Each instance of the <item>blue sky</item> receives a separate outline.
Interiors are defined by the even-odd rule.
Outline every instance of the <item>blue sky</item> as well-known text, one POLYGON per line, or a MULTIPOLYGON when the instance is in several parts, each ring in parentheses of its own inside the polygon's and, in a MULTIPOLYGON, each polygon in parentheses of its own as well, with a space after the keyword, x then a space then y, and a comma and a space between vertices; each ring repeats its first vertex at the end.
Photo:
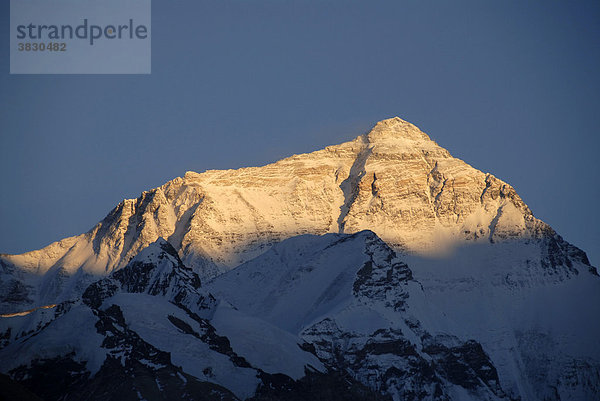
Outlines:
POLYGON ((291 154, 307 152, 350 139, 368 130, 376 121, 396 115, 417 125, 455 156, 512 184, 537 216, 551 225, 567 240, 584 249, 597 267, 600 263, 600 217, 598 179, 600 107, 600 3, 545 1, 424 1, 362 2, 344 1, 152 1, 152 75, 9 75, 9 1, 0 2, 0 227, 0 252, 15 253, 36 249, 61 238, 87 231, 123 198, 132 198, 189 170, 198 171, 266 164, 291 154))

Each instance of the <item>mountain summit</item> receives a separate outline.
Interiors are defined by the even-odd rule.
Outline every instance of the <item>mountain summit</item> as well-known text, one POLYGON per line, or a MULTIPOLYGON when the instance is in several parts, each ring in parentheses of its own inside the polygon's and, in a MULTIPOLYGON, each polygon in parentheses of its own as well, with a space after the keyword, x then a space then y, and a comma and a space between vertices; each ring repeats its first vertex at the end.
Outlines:
MULTIPOLYGON (((311 153, 293 156, 269 165, 235 170, 210 170, 200 174, 190 172, 159 187, 142 193, 139 198, 124 200, 88 233, 56 242, 40 250, 18 255, 2 255, 3 263, 17 266, 36 275, 61 271, 61 278, 41 302, 47 302, 60 294, 62 285, 58 282, 80 270, 84 274, 106 274, 127 264, 130 258, 160 237, 167 239, 177 250, 186 265, 197 268, 203 277, 212 277, 258 255, 279 241, 299 234, 352 233, 367 229, 372 230, 397 250, 426 255, 448 251, 466 242, 503 240, 511 237, 538 238, 554 234, 550 227, 535 218, 511 186, 489 174, 483 173, 451 155, 412 124, 397 117, 381 121, 368 133, 348 142, 311 153)), ((32 300, 40 295, 31 294, 32 300)))
MULTIPOLYGON (((97 386, 117 371, 134 399, 137 390, 153 400, 173 391, 182 396, 212 391, 223 399, 337 399, 346 393, 350 399, 475 400, 583 400, 600 398, 600 324, 600 278, 583 251, 565 241, 549 226, 537 218, 510 185, 455 158, 415 126, 397 117, 378 122, 369 132, 353 140, 310 153, 295 155, 262 167, 191 172, 119 204, 90 231, 22 255, 0 255, 0 346, 1 372, 22 383, 41 385, 47 368, 75 380, 70 398, 106 399, 97 386), (158 387, 134 376, 133 371, 155 379, 158 387), (88 341, 68 328, 80 324, 88 341)), ((53 387, 41 391, 52 399, 65 398, 53 387)))
POLYGON ((367 135, 369 142, 374 143, 378 140, 392 139, 403 139, 415 141, 431 141, 428 135, 423 132, 417 127, 410 123, 398 117, 395 117, 383 120, 377 123, 367 135))

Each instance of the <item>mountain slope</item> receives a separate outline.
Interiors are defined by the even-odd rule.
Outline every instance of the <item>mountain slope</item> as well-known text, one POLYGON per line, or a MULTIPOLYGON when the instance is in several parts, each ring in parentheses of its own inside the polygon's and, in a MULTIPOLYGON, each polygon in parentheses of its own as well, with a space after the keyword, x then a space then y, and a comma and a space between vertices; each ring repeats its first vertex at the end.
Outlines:
POLYGON ((382 240, 369 230, 352 235, 300 236, 282 242, 260 256, 215 279, 207 288, 218 296, 229 300, 241 311, 277 326, 293 334, 302 336, 306 342, 305 349, 312 349, 327 366, 349 372, 354 379, 397 400, 445 400, 460 395, 463 400, 506 399, 494 366, 479 343, 460 339, 448 333, 429 333, 420 318, 439 320, 445 317, 428 308, 421 285, 412 278, 412 272, 382 240))
POLYGON ((46 310, 0 320, 0 329, 6 342, 0 352, 1 370, 45 399, 139 399, 245 399, 254 395, 259 387, 272 382, 272 373, 285 377, 291 383, 305 376, 307 368, 317 378, 325 368, 316 357, 298 347, 299 338, 255 318, 240 314, 225 303, 220 305, 213 296, 201 289, 198 276, 182 264, 174 249, 165 241, 160 239, 140 252, 126 267, 90 285, 83 294, 81 302, 64 303, 46 310))
POLYGON ((565 279, 563 275, 550 275, 540 258, 540 242, 518 239, 497 243, 478 243, 458 250, 452 258, 436 259, 396 254, 372 232, 362 232, 351 236, 330 234, 322 237, 304 236, 292 238, 274 246, 267 252, 208 283, 206 288, 218 297, 228 300, 241 311, 261 319, 301 337, 315 348, 317 355, 327 363, 350 371, 355 379, 374 389, 382 390, 396 399, 451 399, 464 399, 579 400, 594 399, 600 392, 600 348, 596 346, 600 328, 596 317, 600 314, 600 280, 582 265, 564 266, 564 271, 582 271, 565 279))
POLYGON ((92 284, 83 293, 82 302, 62 303, 51 316, 35 312, 1 321, 9 340, 0 353, 3 372, 46 399, 161 399, 165 397, 187 399, 313 399, 323 397, 334 385, 345 390, 338 396, 359 398, 445 400, 459 393, 465 399, 505 399, 495 368, 480 344, 475 341, 465 341, 451 335, 434 336, 427 332, 410 309, 410 300, 422 309, 423 295, 409 268, 398 260, 392 250, 370 231, 353 235, 303 236, 285 241, 262 256, 236 269, 211 285, 211 289, 225 288, 229 299, 243 300, 244 307, 236 308, 201 289, 197 275, 183 265, 172 247, 161 239, 143 250, 127 266, 92 284), (264 313, 268 299, 274 300, 274 310, 286 314, 264 313), (257 294, 257 279, 265 290, 280 289, 277 297, 270 291, 257 294), (283 266, 273 263, 273 254, 288 262, 283 266), (230 278, 243 282, 232 286, 230 278))

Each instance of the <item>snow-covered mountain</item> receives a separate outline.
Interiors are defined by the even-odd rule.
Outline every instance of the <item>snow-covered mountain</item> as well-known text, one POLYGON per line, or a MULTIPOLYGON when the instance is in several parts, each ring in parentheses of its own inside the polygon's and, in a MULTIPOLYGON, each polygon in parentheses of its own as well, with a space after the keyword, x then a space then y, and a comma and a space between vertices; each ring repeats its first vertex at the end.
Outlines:
POLYGON ((127 399, 243 399, 253 396, 259 387, 264 387, 273 380, 271 373, 285 374, 290 381, 305 376, 305 370, 321 376, 325 366, 314 356, 296 346, 300 339, 265 322, 240 314, 225 302, 218 303, 212 296, 201 289, 199 277, 182 263, 173 247, 161 238, 144 250, 125 267, 88 286, 80 300, 63 302, 51 308, 39 309, 29 314, 1 320, 6 345, 0 352, 2 371, 47 399, 127 399))
POLYGON ((531 212, 511 186, 456 159, 409 122, 394 118, 377 123, 370 132, 344 144, 289 158, 263 167, 190 173, 142 194, 137 200, 124 200, 89 232, 22 255, 0 255, 0 371, 47 398, 136 399, 263 399, 590 400, 600 398, 600 279, 583 251, 568 243, 531 212), (120 389, 106 390, 106 384, 116 379, 120 389))
POLYGON ((414 399, 507 399, 500 385, 495 368, 479 343, 458 338, 452 335, 429 332, 421 317, 437 321, 445 317, 429 309, 421 285, 413 279, 412 272, 383 241, 370 231, 364 231, 353 235, 299 236, 277 245, 263 255, 219 277, 208 285, 208 289, 219 297, 230 300, 241 311, 269 322, 303 338, 307 345, 327 366, 349 372, 354 379, 397 400, 414 399))
POLYGON ((600 280, 585 268, 567 279, 554 279, 541 263, 532 261, 540 255, 540 244, 519 240, 458 250, 454 257, 434 260, 396 254, 372 232, 362 232, 351 236, 330 234, 322 237, 300 236, 280 243, 265 253, 208 283, 206 288, 217 297, 227 299, 241 311, 269 322, 303 338, 327 364, 345 368, 356 380, 393 396, 395 400, 414 399, 450 399, 593 400, 600 394, 600 348, 597 344, 600 327, 597 318, 600 314, 600 280))

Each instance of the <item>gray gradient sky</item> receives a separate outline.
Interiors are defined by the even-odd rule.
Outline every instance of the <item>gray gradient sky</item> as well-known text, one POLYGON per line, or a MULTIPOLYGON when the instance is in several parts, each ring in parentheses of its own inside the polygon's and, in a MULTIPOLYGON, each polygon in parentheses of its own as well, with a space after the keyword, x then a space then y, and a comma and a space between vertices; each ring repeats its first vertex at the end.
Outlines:
POLYGON ((0 252, 15 253, 36 249, 61 238, 87 231, 123 198, 132 198, 189 170, 198 171, 267 164, 289 154, 306 152, 351 139, 369 129, 376 121, 396 115, 417 125, 455 156, 512 184, 537 216, 551 225, 566 239, 585 250, 596 267, 600 262, 600 214, 598 185, 600 136, 600 3, 596 1, 478 1, 438 2, 268 1, 207 2, 194 0, 152 1, 152 74, 148 76, 97 76, 9 75, 9 1, 0 2, 0 252))

